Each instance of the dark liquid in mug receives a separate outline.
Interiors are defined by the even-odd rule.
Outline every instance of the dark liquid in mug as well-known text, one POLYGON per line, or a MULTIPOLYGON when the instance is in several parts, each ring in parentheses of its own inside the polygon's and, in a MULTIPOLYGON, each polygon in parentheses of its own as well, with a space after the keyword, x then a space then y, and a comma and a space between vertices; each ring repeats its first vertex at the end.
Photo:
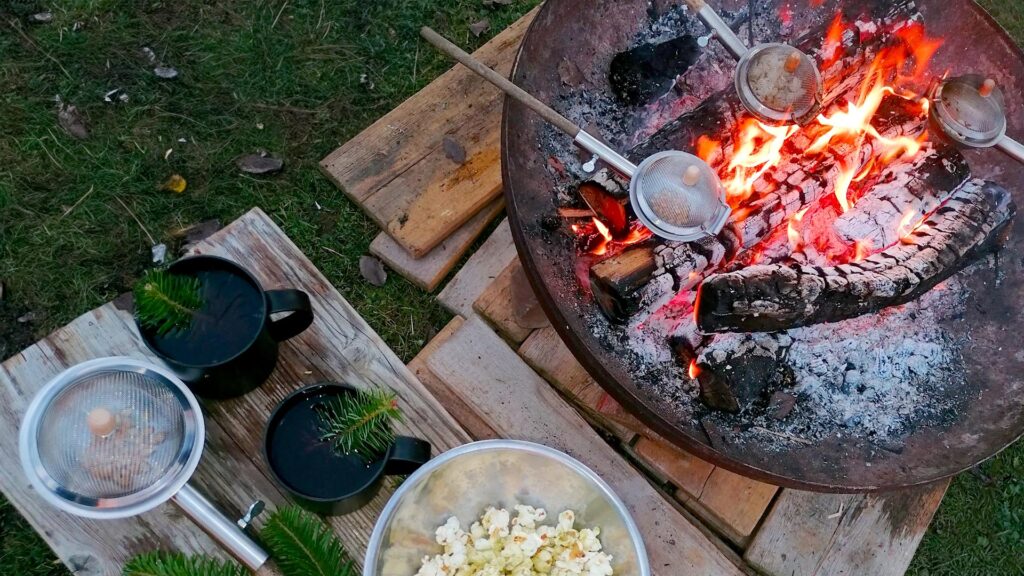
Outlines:
POLYGON ((264 294, 243 277, 226 271, 199 271, 194 275, 200 280, 204 303, 203 308, 193 316, 190 328, 186 330, 175 330, 162 336, 153 334, 151 339, 156 349, 166 356, 187 365, 206 366, 218 364, 234 357, 248 346, 262 327, 264 320, 264 294))
POLYGON ((384 464, 384 459, 369 464, 359 455, 339 455, 330 443, 320 440, 321 432, 318 406, 331 400, 334 395, 317 395, 297 400, 278 416, 269 435, 268 458, 271 466, 283 482, 296 492, 314 498, 333 499, 351 495, 365 487, 368 481, 379 473, 384 464))

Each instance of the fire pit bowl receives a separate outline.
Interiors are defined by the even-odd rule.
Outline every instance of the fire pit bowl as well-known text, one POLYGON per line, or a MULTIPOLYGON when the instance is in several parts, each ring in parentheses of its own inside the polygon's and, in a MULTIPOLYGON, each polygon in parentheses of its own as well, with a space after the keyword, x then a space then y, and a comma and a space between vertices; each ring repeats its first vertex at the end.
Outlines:
MULTIPOLYGON (((865 437, 840 430, 809 441, 750 430, 758 427, 738 416, 725 420, 701 405, 695 395, 658 384, 666 370, 686 374, 685 364, 641 371, 607 335, 610 325, 576 268, 580 241, 566 232, 568 226, 559 213, 558 192, 588 159, 558 141, 552 129, 523 106, 506 99, 502 137, 503 180, 512 231, 522 263, 546 314, 574 354, 603 388, 652 429, 695 455, 738 473, 778 485, 808 490, 846 493, 893 489, 932 482, 963 471, 996 454, 1024 434, 1024 354, 1015 340, 1024 322, 1018 299, 1024 286, 1024 227, 1016 226, 997 255, 954 277, 969 296, 961 313, 938 321, 938 327, 963 334, 965 343, 956 353, 964 381, 940 393, 948 397, 941 412, 916 420, 891 438, 865 437)), ((641 143, 656 128, 700 104, 710 93, 690 95, 679 88, 651 104, 635 106, 616 101, 607 80, 611 58, 636 46, 654 21, 677 9, 684 16, 673 23, 696 38, 708 32, 694 15, 675 7, 683 3, 640 0, 547 0, 524 39, 511 80, 583 127, 589 125, 621 151, 641 143)), ((994 79, 1007 97, 1008 134, 1020 136, 1024 131, 1024 54, 984 11, 969 1, 916 1, 927 35, 945 40, 928 67, 934 75, 977 73, 994 79)), ((891 3, 874 0, 827 1, 821 8, 805 9, 782 0, 756 0, 754 14, 747 14, 747 2, 728 1, 715 4, 746 40, 749 22, 756 42, 793 42, 806 31, 826 27, 839 10, 849 22, 861 15, 884 12, 891 3)), ((994 150, 963 150, 973 178, 994 181, 1010 192, 1017 206, 1024 206, 1024 168, 994 150)), ((701 50, 711 51, 720 73, 702 79, 712 83, 731 78, 733 61, 713 40, 701 50)))

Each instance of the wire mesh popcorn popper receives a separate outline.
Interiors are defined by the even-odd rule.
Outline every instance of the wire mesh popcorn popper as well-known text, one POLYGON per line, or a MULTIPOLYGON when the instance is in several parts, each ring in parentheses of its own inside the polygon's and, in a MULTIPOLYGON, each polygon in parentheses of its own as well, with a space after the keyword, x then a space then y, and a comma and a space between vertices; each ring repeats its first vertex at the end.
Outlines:
POLYGON ((615 170, 630 179, 630 201, 636 216, 656 235, 670 240, 691 241, 716 234, 723 228, 731 210, 725 201, 725 192, 716 173, 700 158, 682 151, 666 151, 650 156, 637 166, 632 162, 577 125, 474 58, 428 27, 423 27, 420 33, 427 41, 538 114, 544 119, 573 138, 577 145, 597 156, 615 170))
POLYGON ((822 81, 814 60, 809 55, 791 46, 780 43, 766 43, 750 48, 739 38, 710 5, 703 0, 685 0, 687 4, 714 33, 722 44, 738 61, 734 78, 735 87, 740 101, 749 112, 762 121, 773 124, 792 123, 801 123, 814 117, 821 105, 822 81))
POLYGON ((198 465, 206 437, 203 417, 196 397, 171 372, 131 358, 103 358, 79 364, 58 375, 38 392, 28 407, 20 429, 19 447, 23 468, 36 492, 47 502, 64 511, 87 518, 114 519, 139 515, 171 499, 181 510, 251 570, 258 570, 269 556, 232 521, 223 516, 205 497, 186 483, 198 465))
POLYGON ((996 147, 1017 161, 1024 162, 1024 145, 1006 135, 1007 123, 1003 96, 994 80, 978 75, 966 75, 947 79, 937 85, 932 92, 930 114, 933 121, 952 140, 964 146, 976 148, 996 147))

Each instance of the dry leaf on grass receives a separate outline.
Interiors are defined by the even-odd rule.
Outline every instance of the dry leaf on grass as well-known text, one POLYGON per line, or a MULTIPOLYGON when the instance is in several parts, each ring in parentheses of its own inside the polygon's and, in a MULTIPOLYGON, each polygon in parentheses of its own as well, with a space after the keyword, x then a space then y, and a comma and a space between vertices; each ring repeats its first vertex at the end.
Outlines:
POLYGON ((87 124, 84 118, 78 110, 76 106, 64 103, 58 98, 58 124, 71 136, 80 140, 85 140, 91 135, 87 124))
POLYGON ((469 25, 469 30, 474 36, 478 37, 489 30, 491 26, 489 21, 487 19, 483 19, 479 21, 469 25))
POLYGON ((178 174, 172 174, 160 187, 160 189, 176 193, 183 193, 187 187, 187 182, 185 178, 178 174))
POLYGON ((283 168, 283 160, 267 153, 263 150, 255 154, 252 154, 241 157, 236 160, 236 166, 242 171, 250 174, 259 175, 275 173, 279 171, 283 168))
POLYGON ((359 265, 360 273, 367 282, 374 286, 380 287, 384 285, 387 279, 387 274, 381 261, 375 257, 367 255, 360 256, 359 265))

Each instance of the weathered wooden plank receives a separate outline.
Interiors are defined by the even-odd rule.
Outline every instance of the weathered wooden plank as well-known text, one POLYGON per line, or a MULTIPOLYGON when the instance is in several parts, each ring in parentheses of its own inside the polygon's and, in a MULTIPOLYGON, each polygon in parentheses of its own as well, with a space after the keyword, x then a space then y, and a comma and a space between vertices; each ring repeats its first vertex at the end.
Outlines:
POLYGON ((738 475, 720 467, 716 467, 708 479, 698 501, 709 513, 700 515, 709 520, 729 540, 741 547, 745 547, 779 488, 774 486, 738 475))
POLYGON ((903 575, 948 486, 947 480, 935 484, 882 494, 852 495, 819 494, 785 489, 780 495, 746 551, 745 558, 752 566, 771 576, 846 576, 869 574, 878 576, 903 575))
POLYGON ((540 375, 572 402, 575 407, 586 412, 588 417, 627 444, 638 434, 654 434, 624 409, 599 386, 576 359, 554 329, 549 326, 534 331, 519 349, 520 356, 540 375))
MULTIPOLYGON (((501 183, 499 155, 499 143, 502 93, 463 67, 457 65, 321 161, 320 169, 375 221, 414 257, 423 257, 499 195, 501 183), (465 149, 466 161, 459 165, 446 157, 442 143, 447 136, 465 149)), ((503 75, 509 72, 523 34, 535 14, 534 10, 510 26, 473 54, 503 75)))
MULTIPOLYGON (((518 275, 524 274, 521 263, 516 257, 506 266, 477 299, 473 305, 473 309, 485 320, 507 341, 514 346, 521 344, 535 329, 526 319, 522 318, 516 307, 524 303, 516 303, 513 291, 513 283, 518 275)), ((532 300, 531 304, 539 306, 534 295, 531 291, 527 296, 532 300)))
POLYGON ((923 536, 949 485, 949 481, 941 481, 934 485, 886 494, 874 494, 861 496, 843 519, 835 536, 833 545, 816 572, 821 576, 843 576, 855 574, 872 574, 883 576, 890 574, 902 574, 906 571, 923 536))
POLYGON ((787 575, 798 576, 815 574, 836 532, 844 512, 849 508, 854 495, 812 493, 785 489, 779 496, 747 550, 744 557, 750 565, 769 575, 787 575))
POLYGON ((638 471, 630 466, 606 443, 498 336, 480 318, 469 318, 426 362, 433 373, 459 394, 505 437, 534 441, 558 448, 574 456, 592 468, 612 485, 630 509, 644 537, 654 573, 665 576, 691 573, 709 575, 742 573, 730 551, 710 540, 660 496, 638 471))
POLYGON ((684 493, 680 495, 685 499, 699 499, 707 481, 715 469, 715 466, 688 453, 661 439, 650 438, 643 436, 632 446, 636 456, 652 467, 664 481, 670 482, 684 493))
POLYGON ((499 198, 478 213, 447 238, 421 258, 416 258, 385 232, 380 232, 371 243, 369 249, 370 253, 378 257, 393 270, 417 286, 431 293, 451 271, 492 221, 501 213, 504 207, 503 199, 499 198))
POLYGON ((493 427, 474 410, 453 390, 433 374, 427 365, 427 359, 463 325, 464 319, 456 315, 443 329, 436 334, 408 365, 413 374, 424 384, 434 397, 438 399, 475 440, 489 439, 501 437, 493 427))
POLYGON ((465 318, 473 314, 472 305, 498 275, 516 256, 516 251, 508 221, 506 218, 496 228, 488 238, 438 295, 438 300, 446 309, 465 318))
MULTIPOLYGON (((442 149, 436 149, 426 156, 420 164, 395 178, 387 187, 420 191, 418 195, 386 224, 385 230, 414 256, 423 257, 481 210, 501 195, 500 129, 501 111, 501 97, 478 104, 485 109, 485 114, 469 116, 461 131, 471 130, 474 134, 461 142, 467 154, 465 162, 449 169, 454 163, 447 159, 442 149)), ((391 210, 401 205, 400 201, 382 200, 384 194, 377 194, 366 202, 367 209, 376 211, 391 210)))
MULTIPOLYGON (((310 293, 315 320, 310 329, 281 345, 282 361, 266 384, 241 398, 209 404, 210 415, 231 431, 242 451, 258 462, 261 458, 262 427, 252 422, 262 422, 283 397, 299 386, 326 380, 342 382, 358 387, 388 387, 397 394, 406 419, 398 428, 399 433, 430 440, 436 454, 470 440, 469 436, 305 256, 261 210, 254 209, 226 230, 219 232, 196 247, 197 252, 221 256, 251 266, 250 270, 265 288, 296 287, 310 293)), ((361 559, 364 554, 373 525, 392 490, 386 488, 367 506, 343 517, 330 519, 332 526, 354 556, 361 559)))

